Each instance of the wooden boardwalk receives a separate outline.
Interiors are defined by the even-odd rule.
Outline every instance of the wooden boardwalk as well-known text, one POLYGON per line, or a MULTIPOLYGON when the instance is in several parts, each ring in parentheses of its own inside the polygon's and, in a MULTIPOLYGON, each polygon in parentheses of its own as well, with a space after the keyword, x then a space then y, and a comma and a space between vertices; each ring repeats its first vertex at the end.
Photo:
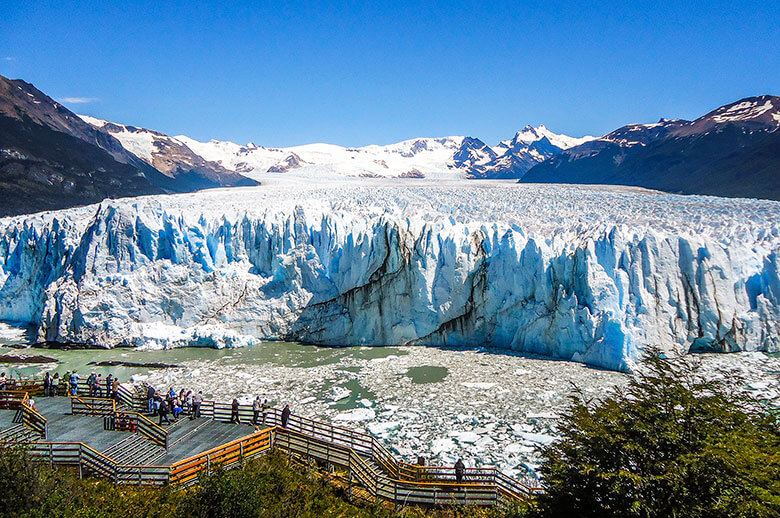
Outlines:
POLYGON ((41 380, 33 380, 17 386, 15 391, 0 391, 0 441, 27 444, 29 454, 52 465, 70 465, 90 474, 110 478, 119 484, 189 484, 218 465, 228 468, 241 465, 245 460, 277 449, 329 470, 343 471, 350 488, 377 500, 400 505, 497 505, 519 499, 528 499, 542 490, 530 481, 518 481, 494 469, 467 469, 461 482, 457 482, 453 468, 411 465, 397 460, 373 436, 292 415, 286 427, 281 427, 281 410, 270 408, 265 426, 251 426, 252 410, 247 404, 239 407, 241 424, 230 423, 231 404, 204 401, 199 419, 192 420, 185 416, 161 426, 144 414, 147 404, 145 397, 131 387, 121 386, 116 400, 87 397, 87 386, 81 384, 77 396, 43 397, 41 380), (36 411, 29 406, 30 396, 34 396, 36 411))

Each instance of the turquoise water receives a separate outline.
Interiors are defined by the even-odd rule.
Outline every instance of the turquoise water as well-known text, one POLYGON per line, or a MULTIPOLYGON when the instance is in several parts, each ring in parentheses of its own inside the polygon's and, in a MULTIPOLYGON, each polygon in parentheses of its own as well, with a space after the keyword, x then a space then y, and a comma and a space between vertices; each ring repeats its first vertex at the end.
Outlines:
POLYGON ((408 369, 405 375, 411 378, 413 384, 418 384, 437 383, 443 381, 449 373, 448 369, 446 367, 426 365, 422 366, 412 367, 408 369))
POLYGON ((144 374, 156 369, 123 366, 103 367, 89 365, 90 362, 119 361, 142 363, 156 362, 174 365, 193 360, 206 361, 219 361, 223 365, 273 365, 304 368, 335 364, 345 357, 355 357, 363 359, 383 358, 393 355, 401 356, 408 353, 396 347, 321 347, 289 342, 272 342, 266 341, 247 347, 232 349, 220 349, 189 347, 164 350, 112 349, 77 349, 65 350, 34 347, 25 349, 14 349, 0 344, 0 354, 25 355, 23 356, 40 355, 56 359, 59 363, 35 364, 0 364, 0 369, 13 377, 42 375, 46 371, 63 373, 75 369, 82 373, 94 372, 106 375, 111 373, 123 380, 129 379, 131 375, 144 374))

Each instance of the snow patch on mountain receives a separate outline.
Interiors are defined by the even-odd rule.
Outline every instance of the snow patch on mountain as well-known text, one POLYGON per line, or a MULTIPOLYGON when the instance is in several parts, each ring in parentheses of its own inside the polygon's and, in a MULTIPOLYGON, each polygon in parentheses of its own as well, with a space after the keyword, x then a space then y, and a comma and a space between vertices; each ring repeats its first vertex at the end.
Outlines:
POLYGON ((748 101, 738 103, 731 106, 722 108, 712 116, 713 120, 719 123, 731 121, 742 121, 754 119, 774 108, 773 104, 769 99, 762 104, 748 101))

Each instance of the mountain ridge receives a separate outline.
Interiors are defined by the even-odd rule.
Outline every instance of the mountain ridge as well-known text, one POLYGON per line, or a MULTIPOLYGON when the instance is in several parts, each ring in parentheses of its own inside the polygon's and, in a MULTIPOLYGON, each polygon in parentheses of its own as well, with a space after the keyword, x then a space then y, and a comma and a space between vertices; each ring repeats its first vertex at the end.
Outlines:
POLYGON ((561 183, 630 185, 682 194, 703 194, 736 197, 752 197, 780 200, 780 96, 762 95, 744 98, 717 108, 692 121, 663 119, 653 124, 628 124, 597 139, 569 148, 531 168, 519 181, 525 183, 561 183))
POLYGON ((370 145, 358 147, 348 147, 324 143, 313 143, 283 148, 259 146, 251 142, 245 145, 214 139, 204 142, 182 135, 170 136, 155 130, 123 125, 88 116, 81 116, 84 120, 117 138, 125 147, 154 165, 155 158, 162 159, 163 154, 160 149, 165 143, 183 146, 205 161, 234 172, 259 180, 266 174, 302 173, 317 176, 387 177, 396 178, 518 178, 532 166, 570 146, 595 137, 573 137, 554 133, 543 125, 535 127, 527 126, 510 139, 491 147, 478 138, 466 136, 418 137, 386 145, 370 145))
POLYGON ((255 181, 203 161, 199 157, 188 162, 180 157, 192 158, 180 149, 173 149, 167 154, 175 159, 170 163, 150 163, 137 156, 110 133, 96 128, 26 81, 0 76, 0 189, 0 216, 11 215, 64 208, 98 202, 108 198, 192 191, 207 188, 240 185, 257 185, 255 181))

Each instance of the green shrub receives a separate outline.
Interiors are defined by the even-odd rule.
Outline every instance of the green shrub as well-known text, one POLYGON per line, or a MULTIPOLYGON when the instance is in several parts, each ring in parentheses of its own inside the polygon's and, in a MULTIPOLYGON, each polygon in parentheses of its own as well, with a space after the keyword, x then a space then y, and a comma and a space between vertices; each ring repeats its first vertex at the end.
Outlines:
POLYGON ((544 448, 541 471, 548 492, 539 500, 541 516, 619 517, 780 517, 780 432, 777 418, 736 390, 735 380, 707 380, 697 372, 696 365, 689 360, 665 361, 656 352, 648 359, 626 388, 601 401, 586 401, 580 396, 561 422, 562 440, 544 448))
POLYGON ((510 511, 474 508, 427 511, 411 508, 395 512, 392 507, 355 505, 347 501, 345 491, 333 485, 318 471, 291 463, 287 457, 277 452, 262 458, 250 460, 241 469, 229 470, 215 469, 210 475, 201 477, 199 483, 189 488, 118 486, 106 480, 90 478, 78 479, 77 471, 69 469, 50 469, 48 465, 32 462, 23 449, 0 446, 0 518, 115 518, 119 517, 156 518, 333 517, 362 518, 403 516, 407 517, 498 518, 520 517, 519 507, 510 511))

